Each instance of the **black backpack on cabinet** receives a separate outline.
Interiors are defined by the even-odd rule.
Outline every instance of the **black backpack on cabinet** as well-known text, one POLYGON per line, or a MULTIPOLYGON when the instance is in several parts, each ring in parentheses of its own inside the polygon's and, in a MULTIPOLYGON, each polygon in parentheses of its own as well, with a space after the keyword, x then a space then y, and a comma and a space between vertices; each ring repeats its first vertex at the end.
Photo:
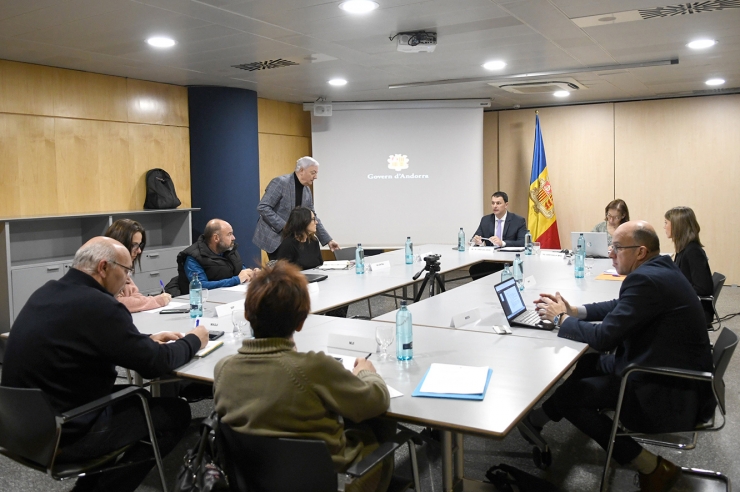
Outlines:
POLYGON ((181 203, 176 194, 173 182, 169 174, 162 169, 156 168, 149 170, 146 174, 146 185, 147 191, 144 205, 144 209, 173 209, 178 207, 181 203))

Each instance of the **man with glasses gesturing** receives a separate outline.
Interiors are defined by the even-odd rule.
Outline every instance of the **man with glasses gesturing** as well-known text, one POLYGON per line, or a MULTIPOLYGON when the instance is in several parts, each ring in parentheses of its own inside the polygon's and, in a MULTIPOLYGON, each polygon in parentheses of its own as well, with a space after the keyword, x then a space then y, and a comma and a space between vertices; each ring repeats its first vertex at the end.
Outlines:
MULTIPOLYGON (((573 307, 559 293, 542 295, 535 303, 541 318, 560 326, 558 336, 586 343, 600 353, 588 353, 581 358, 573 372, 542 406, 533 410, 525 419, 538 431, 548 422, 566 419, 606 449, 613 421, 599 411, 616 406, 621 380, 619 374, 630 364, 707 371, 712 371, 712 361, 703 312, 694 290, 669 256, 660 255, 659 239, 651 225, 643 221, 623 223, 616 229, 609 255, 617 272, 625 276, 618 299, 573 307)), ((714 413, 715 404, 711 389, 707 383, 663 378, 641 373, 630 378, 620 420, 629 430, 651 432, 682 428, 690 429, 714 413)), ((681 475, 680 467, 647 451, 631 438, 617 437, 613 450, 613 458, 621 465, 630 465, 637 469, 641 491, 668 491, 681 475)))

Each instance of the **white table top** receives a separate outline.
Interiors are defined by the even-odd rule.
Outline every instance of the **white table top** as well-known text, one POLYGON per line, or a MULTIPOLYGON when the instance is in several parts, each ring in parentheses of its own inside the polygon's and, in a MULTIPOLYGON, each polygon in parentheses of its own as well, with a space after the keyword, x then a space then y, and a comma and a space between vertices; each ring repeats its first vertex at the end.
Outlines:
MULTIPOLYGON (((529 309, 542 292, 554 294, 558 290, 564 298, 575 305, 601 301, 617 298, 621 285, 621 281, 595 280, 595 276, 611 266, 611 261, 607 259, 597 259, 594 263, 593 274, 583 279, 575 279, 572 265, 567 265, 565 260, 556 257, 522 256, 524 263, 524 277, 535 276, 536 284, 522 291, 522 296, 529 309)), ((493 333, 486 318, 502 308, 493 288, 500 280, 500 271, 486 277, 407 306, 411 312, 414 324, 442 328, 450 328, 452 316, 478 308, 483 321, 464 326, 461 329, 493 333)), ((549 331, 512 327, 513 335, 548 339, 557 337, 557 331, 549 331)), ((374 321, 395 322, 396 310, 375 318, 374 321)))
MULTIPOLYGON (((521 337, 496 337, 481 333, 458 330, 442 330, 414 325, 414 359, 402 363, 394 359, 385 362, 373 361, 378 371, 389 385, 403 393, 402 397, 392 399, 388 416, 404 421, 422 423, 443 429, 495 437, 504 437, 519 420, 569 368, 587 348, 585 344, 563 339, 545 340, 521 337), (432 362, 478 366, 488 366, 494 370, 484 401, 476 401, 410 397, 432 362)), ((373 338, 378 322, 309 315, 302 331, 294 335, 298 349, 303 352, 313 350, 365 357, 365 353, 353 353, 327 347, 329 333, 373 338)), ((231 333, 231 322, 229 317, 212 320, 216 325, 207 327, 227 331, 222 338, 224 345, 204 358, 193 360, 176 371, 178 376, 212 382, 214 368, 219 359, 236 353, 242 340, 235 340, 231 333)), ((141 332, 155 332, 164 329, 186 332, 193 323, 187 315, 157 315, 142 313, 134 315, 141 332), (164 326, 148 318, 157 317, 165 318, 164 326)), ((390 354, 395 354, 395 344, 388 348, 390 354)))

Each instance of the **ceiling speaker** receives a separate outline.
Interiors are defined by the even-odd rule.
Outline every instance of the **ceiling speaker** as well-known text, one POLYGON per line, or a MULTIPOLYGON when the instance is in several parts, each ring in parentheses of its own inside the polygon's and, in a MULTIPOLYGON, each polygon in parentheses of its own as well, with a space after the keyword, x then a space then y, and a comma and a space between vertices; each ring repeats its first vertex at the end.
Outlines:
POLYGON ((332 115, 332 104, 321 104, 315 103, 313 107, 313 112, 314 116, 321 117, 327 117, 332 115))

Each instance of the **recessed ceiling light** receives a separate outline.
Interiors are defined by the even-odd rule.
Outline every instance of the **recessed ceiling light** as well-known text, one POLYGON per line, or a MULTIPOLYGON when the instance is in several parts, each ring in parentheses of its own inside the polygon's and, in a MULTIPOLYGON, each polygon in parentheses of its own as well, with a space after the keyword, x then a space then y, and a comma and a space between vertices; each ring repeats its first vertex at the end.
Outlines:
POLYGON ((503 69, 506 65, 507 64, 503 61, 498 60, 496 61, 490 61, 483 64, 482 67, 488 70, 498 70, 503 69))
POLYGON ((552 94, 556 97, 560 97, 560 98, 564 97, 568 97, 570 94, 570 92, 568 91, 557 91, 552 94))
POLYGON ((349 0, 341 3, 338 7, 349 13, 356 14, 360 14, 367 13, 376 9, 379 7, 379 4, 373 1, 369 0, 349 0))
POLYGON ((156 37, 151 37, 147 39, 147 43, 153 47, 162 48, 167 48, 172 47, 177 43, 173 39, 159 36, 154 36, 156 37))
POLYGON ((689 43, 686 46, 692 49, 705 49, 714 46, 718 41, 707 39, 699 39, 701 40, 696 40, 689 43))
POLYGON ((721 85, 725 83, 725 80, 720 78, 712 78, 714 79, 710 79, 705 82, 706 84, 712 86, 721 85))
POLYGON ((345 79, 337 78, 336 79, 332 79, 328 81, 329 84, 333 86, 343 86, 347 84, 347 82, 345 79))

